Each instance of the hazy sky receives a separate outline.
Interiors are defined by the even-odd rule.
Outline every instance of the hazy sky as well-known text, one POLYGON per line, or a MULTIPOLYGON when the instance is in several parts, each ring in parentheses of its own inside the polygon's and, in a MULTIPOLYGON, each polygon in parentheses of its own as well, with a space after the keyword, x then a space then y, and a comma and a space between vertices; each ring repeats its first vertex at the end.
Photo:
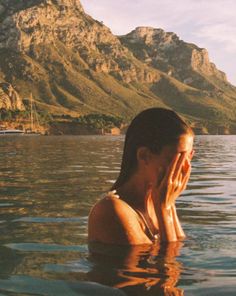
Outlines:
POLYGON ((200 47, 204 47, 208 50, 211 61, 215 63, 218 68, 226 73, 229 81, 236 86, 236 0, 115 0, 80 0, 86 12, 96 19, 103 22, 111 29, 114 34, 121 35, 129 32, 138 26, 151 26, 157 28, 161 28, 166 31, 175 32, 179 37, 185 41, 194 43, 200 47))

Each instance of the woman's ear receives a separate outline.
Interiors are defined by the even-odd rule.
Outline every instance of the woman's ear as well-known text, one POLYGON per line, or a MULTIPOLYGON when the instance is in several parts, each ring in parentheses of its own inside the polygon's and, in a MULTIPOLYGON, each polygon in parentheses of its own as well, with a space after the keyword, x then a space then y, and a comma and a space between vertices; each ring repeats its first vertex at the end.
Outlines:
POLYGON ((150 163, 151 157, 151 152, 149 148, 145 147, 139 147, 137 151, 137 159, 138 163, 143 163, 141 164, 148 165, 150 163))

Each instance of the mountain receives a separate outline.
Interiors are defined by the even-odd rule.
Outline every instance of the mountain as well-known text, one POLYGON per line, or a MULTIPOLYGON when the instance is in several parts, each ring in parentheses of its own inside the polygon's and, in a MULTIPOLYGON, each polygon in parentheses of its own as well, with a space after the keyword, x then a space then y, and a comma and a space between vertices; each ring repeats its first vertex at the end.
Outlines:
POLYGON ((19 95, 12 86, 8 83, 0 83, 0 109, 4 109, 17 110, 23 111, 25 108, 23 103, 22 100, 19 95))
MULTIPOLYGON (((128 120, 140 111, 148 107, 157 106, 172 108, 181 114, 195 126, 205 126, 210 129, 216 126, 225 126, 230 128, 236 126, 236 88, 228 82, 225 74, 217 69, 210 61, 206 50, 180 40, 176 34, 157 29, 146 27, 139 27, 125 36, 115 36, 105 25, 86 14, 79 0, 0 0, 0 83, 8 83, 17 91, 22 99, 28 98, 32 91, 38 108, 57 115, 65 114, 77 117, 81 115, 98 112, 110 115, 121 116, 128 120)), ((0 102, 2 97, 0 92, 0 102)))

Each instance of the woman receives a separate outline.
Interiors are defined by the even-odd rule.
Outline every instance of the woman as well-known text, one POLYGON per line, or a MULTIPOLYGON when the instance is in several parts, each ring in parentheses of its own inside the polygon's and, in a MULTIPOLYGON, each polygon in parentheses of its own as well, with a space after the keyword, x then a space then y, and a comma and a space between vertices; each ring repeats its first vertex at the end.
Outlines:
POLYGON ((164 242, 171 242, 183 239, 185 236, 179 221, 176 210, 175 202, 177 198, 185 189, 190 176, 191 168, 190 162, 193 155, 193 141, 194 135, 192 129, 173 111, 160 108, 152 108, 142 112, 134 118, 127 131, 120 174, 111 191, 93 207, 89 215, 88 236, 90 242, 98 242, 112 244, 124 244, 128 245, 151 244, 157 240, 164 242))

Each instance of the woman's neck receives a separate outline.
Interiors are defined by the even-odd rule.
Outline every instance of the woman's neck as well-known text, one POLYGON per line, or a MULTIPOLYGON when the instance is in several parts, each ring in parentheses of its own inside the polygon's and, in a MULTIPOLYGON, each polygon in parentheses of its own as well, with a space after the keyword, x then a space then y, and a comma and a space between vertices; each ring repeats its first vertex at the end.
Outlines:
POLYGON ((125 201, 133 207, 138 209, 144 211, 147 209, 147 205, 148 199, 150 195, 149 193, 149 189, 146 183, 147 182, 144 182, 143 178, 138 175, 133 175, 127 182, 117 189, 117 192, 121 199, 125 201))

